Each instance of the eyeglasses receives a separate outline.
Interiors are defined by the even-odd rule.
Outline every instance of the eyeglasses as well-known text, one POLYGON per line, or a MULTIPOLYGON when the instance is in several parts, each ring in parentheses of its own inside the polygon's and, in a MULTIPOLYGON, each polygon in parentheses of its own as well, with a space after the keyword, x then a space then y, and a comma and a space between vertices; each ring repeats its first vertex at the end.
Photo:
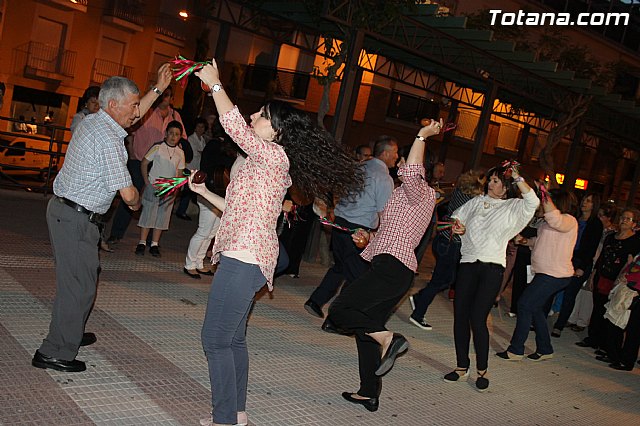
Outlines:
POLYGON ((620 222, 634 222, 634 218, 632 217, 621 217, 620 220, 620 222))

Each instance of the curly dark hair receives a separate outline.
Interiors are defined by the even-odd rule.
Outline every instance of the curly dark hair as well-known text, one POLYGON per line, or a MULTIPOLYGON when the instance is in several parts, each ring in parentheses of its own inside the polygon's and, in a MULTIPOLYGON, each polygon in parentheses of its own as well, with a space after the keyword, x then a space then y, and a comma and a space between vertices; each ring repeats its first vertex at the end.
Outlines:
POLYGON ((362 190, 364 183, 364 173, 358 162, 351 157, 342 147, 338 145, 329 133, 315 124, 313 120, 305 113, 295 108, 290 104, 282 101, 272 100, 265 105, 264 109, 276 134, 275 142, 282 146, 290 161, 289 173, 295 186, 306 196, 319 198, 331 204, 333 196, 341 198, 349 197, 362 190))

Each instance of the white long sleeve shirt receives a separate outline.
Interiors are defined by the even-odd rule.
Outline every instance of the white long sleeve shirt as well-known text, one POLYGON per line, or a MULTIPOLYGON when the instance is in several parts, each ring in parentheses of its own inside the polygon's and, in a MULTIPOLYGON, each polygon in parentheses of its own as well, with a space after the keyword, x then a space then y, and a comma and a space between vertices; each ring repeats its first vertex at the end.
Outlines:
POLYGON ((540 202, 534 191, 530 190, 521 199, 515 198, 505 200, 492 198, 487 195, 479 196, 469 201, 452 213, 451 217, 459 220, 466 228, 466 232, 461 237, 461 263, 471 263, 478 261, 506 266, 506 248, 509 240, 519 233, 530 221, 540 202))

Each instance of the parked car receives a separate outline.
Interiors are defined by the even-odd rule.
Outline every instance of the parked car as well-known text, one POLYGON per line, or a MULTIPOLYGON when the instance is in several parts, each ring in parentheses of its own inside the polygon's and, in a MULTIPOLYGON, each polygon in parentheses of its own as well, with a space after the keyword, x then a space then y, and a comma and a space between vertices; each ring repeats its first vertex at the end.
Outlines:
POLYGON ((12 137, 1 136, 0 139, 0 173, 9 176, 27 176, 32 175, 43 181, 48 178, 49 168, 51 162, 52 177, 56 174, 62 165, 63 157, 58 158, 56 150, 62 148, 62 144, 54 143, 54 152, 49 151, 50 140, 42 138, 12 137))

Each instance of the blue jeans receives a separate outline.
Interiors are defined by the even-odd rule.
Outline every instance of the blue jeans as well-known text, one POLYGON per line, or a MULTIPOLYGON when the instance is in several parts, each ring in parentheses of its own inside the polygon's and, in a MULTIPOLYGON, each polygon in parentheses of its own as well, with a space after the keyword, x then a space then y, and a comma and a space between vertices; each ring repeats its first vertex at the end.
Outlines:
POLYGON ((584 270, 584 274, 580 277, 572 277, 570 282, 565 290, 561 308, 557 319, 554 328, 561 330, 565 327, 570 316, 575 306, 575 302, 577 295, 583 284, 589 277, 592 271, 592 264, 589 264, 584 270))
POLYGON ((420 291, 414 297, 415 309, 411 315, 414 319, 419 321, 423 319, 428 308, 438 293, 448 288, 455 281, 460 255, 461 243, 438 234, 434 239, 432 247, 433 253, 436 259, 436 263, 432 274, 431 281, 420 291))
POLYGON ((235 424, 237 420, 237 412, 246 410, 246 400, 249 360, 246 341, 246 328, 248 315, 254 299, 255 293, 265 285, 266 281, 258 265, 249 264, 222 255, 211 286, 201 335, 203 347, 207 357, 212 394, 213 419, 216 423, 235 424))
POLYGON ((571 281, 571 277, 561 278, 557 278, 544 274, 535 274, 533 281, 526 287, 518 302, 518 312, 516 325, 508 351, 514 354, 520 355, 524 355, 524 346, 529 333, 532 322, 535 329, 536 339, 536 352, 543 355, 553 354, 553 350, 547 324, 547 318, 545 312, 545 306, 555 294, 567 287, 571 281))

